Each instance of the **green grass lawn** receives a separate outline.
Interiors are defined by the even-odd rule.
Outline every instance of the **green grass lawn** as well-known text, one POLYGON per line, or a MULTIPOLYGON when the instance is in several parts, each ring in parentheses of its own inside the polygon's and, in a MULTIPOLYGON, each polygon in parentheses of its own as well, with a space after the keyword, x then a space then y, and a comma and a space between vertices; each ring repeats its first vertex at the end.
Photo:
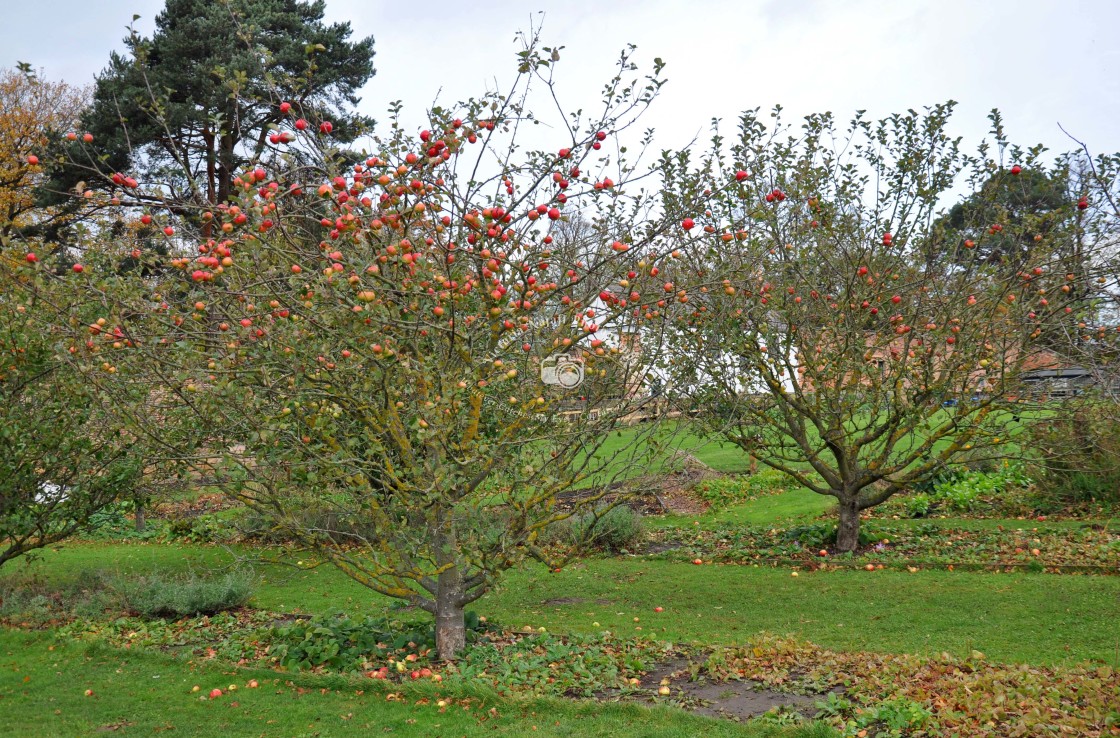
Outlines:
MULTIPOLYGON (((656 433, 670 450, 659 460, 648 466, 626 469, 621 458, 607 467, 611 477, 623 478, 662 471, 671 466, 671 456, 674 451, 684 452, 692 455, 715 471, 732 474, 749 471, 749 459, 743 451, 733 444, 706 438, 696 433, 688 426, 675 423, 667 423, 656 433)), ((598 453, 601 458, 610 458, 633 444, 636 437, 646 432, 646 428, 623 428, 613 433, 603 441, 598 453)))
POLYGON ((0 735, 43 738, 113 734, 140 736, 165 735, 201 738, 236 736, 332 738, 389 734, 443 736, 681 736, 824 738, 834 733, 819 728, 784 731, 699 717, 666 708, 539 699, 501 700, 485 690, 455 691, 428 684, 395 689, 401 700, 388 701, 386 697, 393 687, 375 681, 306 675, 282 675, 259 669, 233 670, 216 665, 194 664, 154 654, 141 654, 61 642, 48 632, 20 632, 0 629, 0 703, 3 707, 0 735), (225 691, 232 682, 240 688, 212 701, 198 699, 215 687, 225 691), (259 680, 260 688, 246 687, 251 678, 259 680), (442 709, 436 703, 441 699, 453 701, 442 709), (195 684, 203 689, 197 693, 190 691, 195 684))
POLYGON ((835 506, 834 498, 819 495, 802 487, 724 507, 699 516, 673 515, 646 518, 647 525, 654 528, 686 527, 698 522, 701 527, 710 528, 743 525, 772 525, 791 526, 811 521, 831 511, 835 506))
MULTIPOLYGON (((733 645, 760 631, 795 635, 835 649, 912 653, 984 651, 992 660, 1047 664, 1093 660, 1118 666, 1116 621, 1120 614, 1120 577, 933 571, 854 571, 802 572, 794 579, 786 569, 686 564, 638 558, 592 559, 553 575, 534 565, 509 573, 499 590, 484 597, 473 609, 509 626, 544 626, 555 632, 593 632, 607 628, 620 635, 645 635, 680 642, 733 645)), ((354 614, 383 614, 389 604, 327 566, 304 570, 288 566, 260 565, 262 582, 254 601, 257 606, 277 612, 319 613, 338 609, 354 614)), ((125 571, 204 569, 232 565, 236 559, 228 550, 217 547, 89 544, 47 553, 28 570, 49 578, 73 576, 84 567, 125 571)))

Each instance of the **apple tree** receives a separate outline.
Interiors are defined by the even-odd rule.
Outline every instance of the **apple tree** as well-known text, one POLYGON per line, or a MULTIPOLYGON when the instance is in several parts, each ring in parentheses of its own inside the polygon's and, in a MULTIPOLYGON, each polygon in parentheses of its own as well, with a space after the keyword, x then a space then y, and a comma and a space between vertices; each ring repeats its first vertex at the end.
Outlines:
POLYGON ((558 566, 542 535, 548 526, 583 508, 601 511, 658 450, 651 423, 635 427, 621 440, 610 435, 634 419, 652 399, 643 383, 658 352, 656 332, 644 331, 640 351, 629 338, 636 334, 666 228, 649 214, 657 201, 639 185, 642 135, 630 130, 662 86, 660 62, 643 78, 627 51, 596 115, 555 112, 549 152, 520 147, 555 103, 553 75, 560 52, 526 38, 512 88, 430 110, 423 131, 405 125, 398 105, 355 164, 352 147, 337 147, 320 119, 303 128, 297 110, 281 104, 284 139, 304 151, 318 149, 327 167, 313 167, 297 156, 273 168, 250 163, 234 177, 229 201, 196 214, 213 229, 168 262, 172 273, 144 280, 137 272, 121 275, 100 316, 126 338, 76 342, 75 361, 89 367, 108 362, 134 385, 152 388, 144 403, 120 403, 151 443, 263 515, 270 523, 375 592, 410 602, 435 616, 438 655, 452 659, 465 645, 464 608, 497 584, 503 571, 530 557, 558 566), (555 238, 562 222, 586 217, 580 237, 555 238))
MULTIPOLYGON (((79 316, 89 311, 74 283, 82 278, 84 265, 73 266, 59 275, 21 244, 0 248, 0 449, 0 565, 37 549, 56 544, 87 528, 94 515, 131 494, 142 477, 145 456, 138 438, 124 428, 106 403, 129 398, 131 389, 112 386, 117 381, 109 366, 100 367, 106 376, 99 382, 92 382, 71 363, 69 333, 58 317, 79 316)), ((94 321, 92 331, 101 332, 101 326, 94 321)))
POLYGON ((1088 273, 1068 273, 1062 258, 1072 234, 1046 210, 1019 209, 1014 219, 992 218, 1002 211, 998 199, 1024 171, 1044 168, 1040 150, 1013 150, 1022 159, 1007 161, 967 154, 947 132, 951 103, 875 121, 858 116, 843 128, 829 114, 809 116, 798 130, 784 127, 778 111, 770 127, 754 112, 742 115, 737 135, 729 140, 716 133, 711 153, 694 161, 688 152, 664 155, 667 207, 692 210, 681 231, 682 266, 670 275, 664 290, 678 295, 666 320, 670 337, 664 366, 676 393, 700 412, 699 421, 709 433, 725 438, 814 492, 837 499, 839 518, 836 549, 850 552, 858 546, 860 513, 967 457, 1000 455, 1010 432, 1008 402, 1022 397, 1021 372, 1046 358, 1039 337, 1071 321, 1087 294, 1088 273), (970 207, 956 210, 953 234, 944 229, 943 207, 964 188, 970 207), (1014 259, 1001 259, 986 241, 1033 244, 1014 259), (986 220, 965 223, 971 213, 986 220))

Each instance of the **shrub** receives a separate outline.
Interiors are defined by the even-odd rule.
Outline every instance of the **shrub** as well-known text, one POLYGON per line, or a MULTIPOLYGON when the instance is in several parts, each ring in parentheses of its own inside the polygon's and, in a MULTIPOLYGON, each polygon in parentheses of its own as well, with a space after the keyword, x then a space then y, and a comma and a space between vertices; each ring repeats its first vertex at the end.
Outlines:
POLYGON ((107 584, 119 597, 122 608, 145 618, 171 617, 176 618, 197 615, 210 615, 244 606, 252 596, 255 580, 254 574, 246 570, 235 570, 218 578, 206 578, 193 575, 169 577, 158 572, 138 577, 126 577, 120 576, 109 578, 107 584))
POLYGON ((232 542, 240 538, 240 533, 234 524, 215 514, 203 514, 193 517, 182 517, 171 520, 167 527, 167 533, 170 538, 195 543, 207 543, 232 542))
POLYGON ((120 501, 107 506, 90 516, 88 528, 83 534, 84 537, 96 540, 148 540, 159 537, 163 532, 162 526, 156 525, 147 525, 143 531, 137 531, 134 520, 129 518, 127 514, 136 508, 131 501, 120 501))
POLYGON ((76 578, 49 582, 35 577, 17 576, 0 580, 0 620, 40 625, 76 617, 95 617, 107 611, 132 613, 148 619, 167 617, 177 618, 194 615, 210 615, 243 606, 250 599, 255 582, 253 574, 246 570, 236 570, 217 578, 208 578, 195 575, 169 576, 158 572, 140 576, 84 570, 76 578))
MULTIPOLYGON (((435 646, 434 628, 429 624, 396 621, 380 618, 353 619, 343 614, 329 614, 272 628, 269 634, 269 654, 284 668, 292 670, 323 668, 335 671, 355 671, 367 669, 397 653, 418 653, 428 651, 435 646)), ((465 617, 468 633, 473 634, 486 630, 476 613, 468 611, 465 617)))
POLYGON ((932 719, 932 711, 923 705, 902 697, 898 697, 864 709, 854 718, 854 728, 873 731, 875 735, 886 736, 896 736, 911 735, 913 731, 923 728, 932 719))
POLYGON ((1091 501, 1120 502, 1120 413, 1115 405, 1096 402, 1087 402, 1071 411, 1041 420, 1029 428, 1029 443, 1038 453, 1035 474, 1040 493, 1066 503, 1091 501))
POLYGON ((930 482, 914 488, 914 492, 901 499, 902 511, 911 518, 924 517, 935 511, 959 513, 964 512, 974 512, 981 508, 991 508, 1004 509, 1008 507, 1015 492, 1029 486, 1031 481, 1021 464, 1006 464, 987 472, 965 470, 959 467, 947 470, 930 482))
POLYGON ((745 476, 718 477, 702 481, 692 489, 715 509, 756 499, 761 496, 783 492, 799 487, 796 482, 780 472, 772 469, 764 469, 757 473, 745 476))
POLYGON ((933 503, 929 494, 920 493, 903 498, 903 504, 909 517, 913 518, 924 517, 929 514, 933 503))
POLYGON ((646 533, 641 514, 626 506, 620 505, 609 508, 602 508, 575 515, 553 525, 551 531, 547 536, 549 541, 567 545, 596 549, 611 553, 634 550, 644 542, 646 533))
POLYGON ((106 576, 102 571, 80 571, 76 577, 59 581, 49 581, 37 576, 17 575, 0 579, 0 620, 37 626, 49 624, 72 617, 95 617, 106 611, 119 609, 118 597, 115 591, 106 585, 106 576))
POLYGON ((733 477, 727 478, 716 478, 703 481, 693 487, 693 491, 702 499, 714 508, 719 508, 745 501, 753 497, 745 480, 733 477))

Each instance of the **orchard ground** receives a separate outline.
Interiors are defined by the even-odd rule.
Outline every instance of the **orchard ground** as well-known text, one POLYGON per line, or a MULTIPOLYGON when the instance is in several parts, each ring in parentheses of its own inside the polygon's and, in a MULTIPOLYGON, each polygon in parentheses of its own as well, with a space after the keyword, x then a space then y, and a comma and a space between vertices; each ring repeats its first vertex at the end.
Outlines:
MULTIPOLYGON (((45 621, 48 629, 22 628, 10 618, 0 648, 6 664, 0 694, 21 715, 48 716, 47 721, 12 728, 51 736, 110 728, 138 734, 192 724, 201 736, 245 729, 283 736, 300 729, 323 735, 356 735, 366 726, 439 734, 672 735, 830 735, 829 730, 879 725, 859 711, 829 706, 830 690, 859 700, 859 683, 874 684, 875 676, 847 671, 843 659, 885 659, 881 671, 950 668, 978 676, 986 669, 1043 671, 1046 680, 1098 696, 1102 704, 1117 704, 1120 646, 1115 627, 1119 605, 1120 557, 1120 523, 1106 518, 948 517, 908 520, 888 508, 866 527, 874 538, 856 555, 830 556, 801 541, 829 525, 829 501, 764 472, 701 514, 648 517, 649 545, 628 554, 593 557, 552 574, 538 565, 515 570, 474 608, 514 638, 584 638, 615 645, 637 638, 659 645, 663 668, 652 657, 634 671, 644 681, 629 692, 596 688, 599 700, 650 703, 594 706, 515 686, 479 675, 475 682, 376 681, 351 673, 277 673, 250 659, 238 668, 227 641, 245 637, 214 624, 213 646, 131 620, 95 625, 45 621), (809 693, 795 704, 832 722, 832 728, 807 721, 780 733, 801 720, 787 707, 746 723, 714 722, 676 708, 715 711, 742 698, 739 682, 769 694, 809 693), (802 684, 782 658, 814 659, 847 679, 842 687, 819 680, 802 684), (216 700, 199 700, 191 686, 226 689, 231 682, 243 690, 216 700), (670 696, 655 696, 661 674, 673 675, 670 696), (251 678, 266 688, 250 692, 244 687, 251 678), (723 663, 738 664, 729 677, 723 663)), ((49 590, 97 569, 127 575, 220 572, 250 563, 260 579, 250 607, 285 616, 412 617, 411 613, 299 553, 281 547, 203 545, 164 541, 85 541, 43 553, 42 558, 8 574, 8 589, 19 580, 49 590)), ((735 471, 745 460, 718 444, 691 443, 690 454, 735 471)), ((883 693, 888 708, 916 701, 883 693)), ((205 631, 206 621, 189 621, 179 627, 205 631)))

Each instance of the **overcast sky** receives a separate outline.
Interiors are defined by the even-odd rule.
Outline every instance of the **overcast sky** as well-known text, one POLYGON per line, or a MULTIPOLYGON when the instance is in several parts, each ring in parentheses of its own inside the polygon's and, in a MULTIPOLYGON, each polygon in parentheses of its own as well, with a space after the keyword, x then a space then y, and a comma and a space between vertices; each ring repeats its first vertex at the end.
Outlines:
MULTIPOLYGON (((986 112, 1000 107, 1012 141, 1063 150, 1073 146, 1057 127, 1059 122, 1097 151, 1120 152, 1120 0, 712 0, 569 0, 563 3, 486 0, 470 3, 327 0, 328 20, 350 20, 356 36, 374 35, 377 73, 363 93, 362 111, 382 120, 388 102, 399 98, 418 116, 442 88, 445 101, 478 94, 498 80, 511 80, 514 67, 514 33, 543 18, 546 41, 566 47, 559 72, 564 100, 573 108, 593 104, 620 50, 627 42, 638 45, 639 60, 664 59, 669 83, 645 123, 657 127, 660 147, 684 146, 716 116, 733 121, 740 110, 782 104, 792 116, 830 109, 844 119, 859 108, 878 116, 951 99, 960 101, 953 130, 974 142, 987 130, 986 112)), ((149 34, 163 0, 0 0, 7 35, 0 51, 0 67, 26 60, 50 78, 85 84, 105 65, 110 50, 120 48, 133 12, 142 16, 137 28, 149 34)))

